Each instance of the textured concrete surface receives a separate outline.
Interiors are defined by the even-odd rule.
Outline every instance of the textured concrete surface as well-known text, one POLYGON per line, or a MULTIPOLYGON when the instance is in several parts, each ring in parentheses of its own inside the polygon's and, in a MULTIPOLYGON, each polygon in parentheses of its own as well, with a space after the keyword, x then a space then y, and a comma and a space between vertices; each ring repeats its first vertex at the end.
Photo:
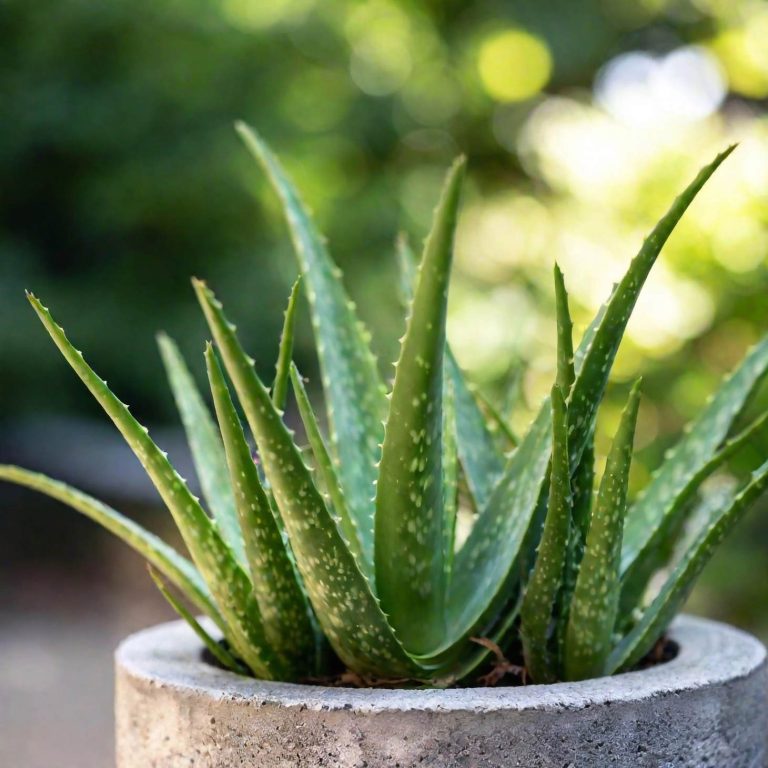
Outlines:
POLYGON ((486 768, 580 768, 584 766, 632 766, 636 768, 764 768, 766 757, 768 678, 765 648, 752 637, 721 624, 687 617, 678 620, 671 633, 682 649, 675 660, 648 670, 573 684, 442 691, 399 691, 328 688, 249 681, 200 662, 200 644, 182 623, 165 624, 132 636, 118 649, 116 707, 118 768, 226 768, 237 766, 260 768, 310 768, 447 767, 486 768))

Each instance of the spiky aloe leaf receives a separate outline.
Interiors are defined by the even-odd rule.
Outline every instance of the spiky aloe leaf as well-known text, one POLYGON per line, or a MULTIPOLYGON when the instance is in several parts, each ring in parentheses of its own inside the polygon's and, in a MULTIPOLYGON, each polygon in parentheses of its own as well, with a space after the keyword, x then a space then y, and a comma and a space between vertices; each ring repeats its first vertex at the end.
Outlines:
POLYGON ((579 680, 602 675, 611 646, 611 639, 617 615, 620 585, 619 571, 622 535, 626 510, 627 490, 635 430, 640 399, 639 380, 632 388, 607 460, 597 496, 584 552, 569 609, 569 618, 565 642, 564 672, 567 680, 579 680))
POLYGON ((212 600, 209 590, 192 563, 161 539, 104 503, 64 483, 41 474, 10 465, 0 465, 0 479, 35 490, 63 503, 94 521, 127 544, 159 571, 201 611, 210 617, 225 632, 226 624, 212 600))
POLYGON ((203 495, 224 539, 228 543, 241 565, 246 564, 243 536, 239 526, 222 443, 209 411, 175 342, 166 334, 160 333, 157 338, 162 360, 184 428, 203 495))
MULTIPOLYGON (((468 539, 456 560, 454 587, 451 602, 459 622, 481 620, 476 595, 497 595, 488 605, 508 599, 510 586, 514 581, 513 573, 524 538, 545 484, 550 447, 548 439, 551 404, 547 398, 527 434, 510 459, 487 505, 478 518, 468 539), (522 451, 525 461, 516 456, 522 451)), ((644 282, 664 243, 684 212, 707 180, 733 149, 729 148, 701 171, 690 185, 677 199, 646 240, 621 281, 613 288, 609 300, 603 305, 585 333, 574 356, 575 378, 569 401, 569 446, 572 468, 576 468, 592 432, 596 411, 607 383, 612 363, 630 315, 644 282)))
POLYGON ((357 318, 356 311, 343 286, 340 271, 333 262, 298 193, 277 159, 260 137, 244 123, 237 123, 237 130, 247 147, 263 168, 281 201, 307 288, 321 368, 331 435, 331 445, 336 458, 338 471, 351 513, 355 518, 365 558, 373 563, 373 520, 374 506, 371 502, 383 433, 382 425, 387 413, 386 393, 369 346, 369 335, 357 318))
POLYGON ((321 478, 335 515, 338 527, 347 545, 361 570, 372 579, 373 573, 372 564, 368 563, 363 556, 354 518, 350 515, 348 506, 335 469, 318 424, 301 377, 296 366, 292 364, 290 370, 291 381, 302 421, 316 464, 316 469, 321 478))
POLYGON ((571 480, 572 502, 571 522, 562 589, 558 601, 558 631, 559 659, 563 658, 570 606, 579 568, 583 555, 592 514, 592 506, 594 479, 594 429, 571 480))
POLYGON ((538 683, 554 682, 557 675, 557 666, 553 653, 552 643, 555 626, 553 611, 563 578, 571 520, 571 497, 567 426, 567 410, 560 385, 555 385, 552 390, 552 465, 547 513, 534 567, 525 590, 521 611, 521 636, 526 667, 534 681, 538 683))
POLYGON ((202 281, 194 280, 195 289, 213 335, 257 443, 263 465, 286 529, 299 570, 319 624, 339 657, 353 670, 361 674, 379 676, 423 676, 423 672, 404 651, 380 607, 369 581, 358 567, 323 499, 315 485, 298 449, 253 367, 253 362, 243 351, 232 324, 227 321, 220 304, 202 281))
POLYGON ((55 323, 48 310, 33 295, 28 294, 29 300, 50 335, 67 361, 115 424, 143 466, 172 515, 196 566, 209 587, 227 626, 227 638, 238 655, 255 674, 270 679, 283 679, 288 676, 285 666, 266 641, 249 580, 215 527, 166 456, 149 437, 147 429, 135 420, 128 409, 86 363, 81 353, 70 344, 62 328, 55 323))
POLYGON ((443 480, 443 532, 444 538, 443 561, 447 588, 450 581, 455 551, 455 538, 458 507, 458 490, 459 468, 456 429, 456 415, 454 389, 452 383, 449 379, 444 379, 442 440, 443 454, 442 458, 443 480))
POLYGON ((568 397, 575 378, 572 332, 573 326, 570 314, 567 291, 565 287, 563 274, 558 265, 555 263, 554 272, 557 324, 557 384, 564 397, 568 397))
MULTIPOLYGON (((476 507, 481 510, 486 504, 494 486, 500 476, 506 462, 503 454, 497 447, 495 440, 479 407, 475 395, 468 386, 466 378, 447 343, 444 358, 444 379, 451 379, 456 416, 457 446, 466 481, 476 507)), ((406 308, 410 310, 418 267, 417 261, 405 235, 401 234, 397 242, 397 254, 400 277, 399 286, 402 302, 406 308)))
POLYGON ((639 606, 651 576, 664 565, 673 553, 677 532, 682 529, 692 509, 690 503, 704 481, 723 466, 746 445, 750 444, 756 435, 764 429, 768 420, 768 413, 760 417, 738 435, 728 440, 724 446, 691 477, 666 510, 664 516, 646 542, 622 577, 622 584, 620 604, 620 615, 627 617, 639 606))
POLYGON ((577 466, 592 427, 598 407, 604 393, 611 367, 630 316, 645 281, 663 246, 681 217, 712 174, 733 150, 732 145, 701 170, 693 181, 675 201, 644 242, 607 304, 604 315, 585 356, 581 370, 574 382, 569 401, 569 426, 571 441, 572 466, 577 466))
POLYGON ((248 671, 240 662, 219 643, 214 640, 185 606, 170 592, 158 572, 149 566, 149 573, 156 586, 162 595, 179 616, 189 625, 208 650, 223 667, 238 674, 247 675, 248 671))
POLYGON ((244 536, 248 564, 265 634, 269 642, 299 674, 307 672, 314 652, 313 628, 310 623, 308 605, 262 484, 213 347, 208 343, 205 352, 206 366, 219 425, 223 439, 239 520, 244 536))
POLYGON ((430 653, 444 638, 444 595, 445 577, 443 555, 444 526, 443 511, 442 433, 443 361, 448 288, 453 252, 453 242, 465 163, 461 157, 449 171, 420 266, 411 311, 397 366, 386 427, 376 492, 375 543, 376 586, 383 607, 407 648, 415 653, 430 653))
MULTIPOLYGON (((511 597, 517 585, 520 556, 533 517, 545 490, 551 447, 551 400, 547 397, 526 434, 508 460, 487 504, 482 508, 466 542, 457 554, 449 598, 449 636, 466 637, 483 627, 511 597)), ((607 305, 603 305, 584 333, 574 357, 575 369, 578 374, 604 316, 607 305)))
POLYGON ((741 414, 751 394, 768 373, 768 335, 752 348, 740 365, 725 382, 709 403, 690 425, 686 434, 666 458, 628 514, 622 557, 622 571, 626 573, 643 553, 647 553, 651 540, 656 538, 677 496, 707 463, 741 414))
POLYGON ((296 311, 301 282, 300 276, 293 285, 284 317, 284 323, 280 341, 278 359, 276 365, 276 373, 272 389, 272 399, 279 411, 284 409, 287 396, 293 350, 296 311))
POLYGON ((573 512, 572 516, 577 547, 577 560, 580 560, 581 552, 578 545, 583 549, 589 528, 591 517, 594 481, 595 472, 594 467, 595 459, 594 428, 589 436, 578 466, 572 476, 573 512))
POLYGON ((551 444, 551 415, 548 397, 545 408, 541 411, 511 458, 486 507, 475 522, 467 540, 456 554, 449 598, 448 621, 448 635, 456 637, 477 633, 513 595, 518 579, 516 564, 533 513, 541 494, 548 467, 551 444))
POLYGON ((609 656, 605 672, 610 675, 617 671, 630 669, 650 651, 688 595, 696 579, 719 545, 752 505, 768 487, 768 461, 754 472, 750 481, 744 489, 733 498, 731 503, 724 508, 717 507, 714 511, 713 516, 703 528, 668 578, 658 595, 644 612, 639 622, 622 640, 609 656))

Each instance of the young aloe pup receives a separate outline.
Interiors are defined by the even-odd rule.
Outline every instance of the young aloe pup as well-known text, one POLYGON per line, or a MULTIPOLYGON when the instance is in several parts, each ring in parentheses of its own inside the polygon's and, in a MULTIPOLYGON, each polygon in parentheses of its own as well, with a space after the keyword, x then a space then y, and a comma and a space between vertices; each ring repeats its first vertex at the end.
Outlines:
POLYGON ((458 158, 449 171, 419 263, 403 243, 400 253, 409 319, 389 392, 340 276, 295 189, 264 142, 244 124, 237 129, 281 198, 311 309, 327 409, 328 434, 324 436, 291 356, 299 283, 290 295, 274 381, 268 387, 257 374, 220 302, 202 280, 192 282, 213 339, 204 352, 213 409, 207 407, 173 341, 161 335, 160 349, 191 448, 205 502, 195 497, 147 432, 89 365, 40 301, 30 293, 29 300, 61 353, 114 422, 151 478, 180 531, 190 559, 102 503, 64 484, 18 467, 0 466, 0 478, 38 489, 97 521, 146 557, 163 594, 226 668, 265 679, 295 681, 329 674, 335 663, 326 646, 361 681, 443 686, 475 682, 499 646, 513 660, 521 652, 528 680, 547 682, 603 676, 634 667, 657 643, 715 548, 768 484, 768 461, 757 468, 744 486, 702 507, 697 500, 702 485, 764 426, 765 415, 737 435, 730 433, 768 370, 768 337, 755 346, 700 413, 636 500, 628 500, 627 487, 641 387, 633 385, 601 478, 594 480, 595 420, 619 344, 640 291, 664 243, 692 200, 732 149, 705 166, 653 230, 574 350, 565 279, 555 266, 558 356, 557 380, 530 427, 510 454, 502 449, 451 352, 445 332, 449 279, 465 161, 458 158), (282 419, 288 390, 293 391, 310 448, 304 451, 282 419), (473 510, 471 529, 461 547, 455 542, 460 485, 462 502, 473 510), (226 642, 214 640, 170 589, 212 620, 226 642), (657 593, 647 594, 652 576, 666 574, 657 593), (686 545, 672 561, 676 539, 684 529, 686 545), (245 426, 256 443, 260 462, 254 464, 245 426))

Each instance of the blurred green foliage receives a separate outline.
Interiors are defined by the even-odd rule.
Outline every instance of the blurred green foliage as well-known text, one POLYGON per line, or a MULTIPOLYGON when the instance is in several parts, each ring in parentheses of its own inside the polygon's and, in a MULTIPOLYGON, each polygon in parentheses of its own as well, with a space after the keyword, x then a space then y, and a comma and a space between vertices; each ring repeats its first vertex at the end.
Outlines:
MULTIPOLYGON (((106 0, 4 0, 0 13, 0 420, 46 411, 92 413, 89 400, 55 355, 24 302, 22 288, 31 287, 50 304, 119 394, 146 418, 171 419, 153 336, 162 326, 196 356, 204 333, 187 281, 192 273, 208 278, 225 300, 262 368, 272 368, 282 307, 296 269, 275 202, 231 130, 237 117, 253 123, 277 148, 314 210, 378 343, 382 361, 393 361, 399 333, 393 246, 398 229, 423 237, 446 163, 460 150, 470 157, 470 180, 458 242, 457 279, 451 301, 450 333, 461 361, 488 392, 501 397, 508 369, 524 360, 523 399, 534 406, 554 367, 552 260, 561 261, 582 328, 661 212, 698 167, 733 140, 742 145, 705 191, 670 242, 642 301, 617 367, 616 399, 609 393, 602 426, 612 430, 626 381, 643 370, 645 397, 638 434, 637 480, 660 460, 663 448, 749 344, 768 329, 768 124, 764 113, 768 91, 768 4, 754 0, 639 0, 425 2, 386 0, 106 0)), ((296 349, 302 369, 312 371, 306 320, 296 349)))

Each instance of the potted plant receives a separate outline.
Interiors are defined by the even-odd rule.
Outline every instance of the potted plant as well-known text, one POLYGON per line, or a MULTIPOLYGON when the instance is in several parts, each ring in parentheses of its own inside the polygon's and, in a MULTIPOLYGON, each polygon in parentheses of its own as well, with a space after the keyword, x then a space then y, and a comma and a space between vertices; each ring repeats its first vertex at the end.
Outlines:
POLYGON ((768 337, 759 342, 698 415, 640 495, 630 504, 626 493, 641 386, 633 385, 600 480, 595 483, 593 427, 614 357, 642 285, 676 222, 731 149, 704 168, 656 226, 574 350, 565 279, 555 267, 558 357, 556 382, 527 432, 509 451, 500 446, 488 420, 495 418, 473 395, 445 340, 446 303, 464 160, 450 169, 419 264, 403 241, 400 252, 409 315, 391 392, 384 385, 340 275, 290 181, 261 139, 241 124, 239 131, 282 199, 312 311, 331 434, 324 437, 291 356, 298 283, 290 296, 273 386, 261 382, 222 307, 205 282, 192 281, 213 338, 205 357, 216 420, 211 416, 172 340, 160 337, 161 351, 191 447, 206 504, 197 499, 138 421, 91 368, 36 296, 29 300, 62 354, 118 427, 151 478, 181 532, 190 560, 103 503, 56 481, 17 467, 1 466, 0 477, 56 497, 106 527, 147 558, 158 587, 184 620, 145 631, 124 641, 117 654, 118 766, 542 766, 759 766, 765 761, 767 677, 764 646, 737 630, 698 618, 673 618, 714 549, 768 484, 768 461, 737 491, 700 494, 702 485, 765 426, 765 415, 734 436, 731 431, 768 369, 768 337), (292 388, 309 445, 301 448, 282 419, 288 390, 292 388), (258 450, 255 461, 225 375, 234 390, 258 450), (464 541, 456 533, 459 518, 471 521, 464 541), (661 587, 649 592, 651 578, 662 573, 661 587))

